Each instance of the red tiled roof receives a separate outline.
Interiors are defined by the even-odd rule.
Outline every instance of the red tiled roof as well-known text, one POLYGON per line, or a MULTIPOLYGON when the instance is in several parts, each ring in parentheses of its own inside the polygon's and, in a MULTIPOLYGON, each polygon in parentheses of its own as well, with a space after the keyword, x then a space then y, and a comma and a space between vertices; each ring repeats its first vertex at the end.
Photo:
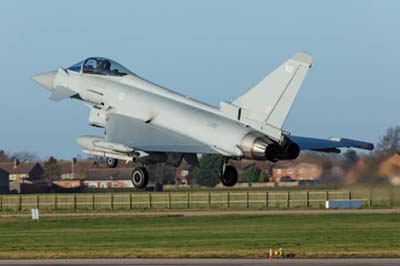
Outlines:
POLYGON ((14 166, 14 162, 9 162, 7 163, 0 163, 0 168, 6 171, 10 174, 29 174, 38 163, 36 162, 22 162, 18 164, 16 168, 14 166))

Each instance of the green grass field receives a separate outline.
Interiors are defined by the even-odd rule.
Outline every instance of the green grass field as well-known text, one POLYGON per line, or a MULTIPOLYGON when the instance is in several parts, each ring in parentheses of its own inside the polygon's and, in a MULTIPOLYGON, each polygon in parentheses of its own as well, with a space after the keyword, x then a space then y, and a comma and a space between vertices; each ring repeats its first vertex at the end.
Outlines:
POLYGON ((47 217, 36 222, 26 218, 0 218, 0 258, 94 258, 177 257, 237 257, 258 258, 265 257, 268 249, 283 247, 287 253, 293 254, 297 257, 400 257, 400 216, 395 214, 348 214, 326 215, 231 216, 201 217, 47 217))

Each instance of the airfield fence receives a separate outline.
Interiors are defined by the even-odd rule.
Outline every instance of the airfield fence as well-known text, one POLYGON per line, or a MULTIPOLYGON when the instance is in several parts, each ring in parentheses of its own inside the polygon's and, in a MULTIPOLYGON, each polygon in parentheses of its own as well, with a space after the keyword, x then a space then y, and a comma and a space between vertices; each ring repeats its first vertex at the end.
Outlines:
POLYGON ((168 193, 164 192, 160 193, 104 193, 82 194, 54 194, 0 195, 0 212, 21 211, 26 211, 36 207, 41 210, 58 211, 113 210, 146 209, 218 209, 225 208, 248 209, 275 208, 322 208, 327 200, 361 200, 364 206, 390 206, 395 204, 399 204, 398 199, 394 200, 391 194, 387 195, 374 196, 370 193, 362 192, 334 191, 287 191, 281 192, 259 191, 237 192, 223 192, 174 192, 168 193))

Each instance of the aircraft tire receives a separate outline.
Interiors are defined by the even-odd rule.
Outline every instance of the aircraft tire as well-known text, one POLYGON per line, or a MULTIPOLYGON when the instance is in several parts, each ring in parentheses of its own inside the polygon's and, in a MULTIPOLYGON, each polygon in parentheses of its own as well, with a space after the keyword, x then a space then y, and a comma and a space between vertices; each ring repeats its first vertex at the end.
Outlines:
POLYGON ((237 183, 238 179, 238 173, 234 166, 228 165, 225 168, 225 170, 221 177, 221 181, 224 186, 231 187, 235 185, 237 183))
POLYGON ((142 167, 137 167, 132 171, 131 178, 133 184, 135 188, 140 189, 142 189, 146 187, 149 181, 149 176, 147 171, 146 168, 142 167))
POLYGON ((117 167, 118 163, 118 159, 116 159, 108 157, 107 159, 106 157, 106 163, 109 168, 113 168, 117 167))

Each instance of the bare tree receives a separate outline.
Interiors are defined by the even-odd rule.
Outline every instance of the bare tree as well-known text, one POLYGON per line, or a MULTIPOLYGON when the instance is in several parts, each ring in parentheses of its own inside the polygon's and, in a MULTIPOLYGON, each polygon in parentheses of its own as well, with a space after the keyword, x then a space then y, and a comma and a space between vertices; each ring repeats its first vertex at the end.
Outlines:
POLYGON ((343 153, 344 158, 351 163, 356 163, 359 159, 359 158, 356 151, 352 149, 348 149, 347 151, 343 153))
POLYGON ((16 152, 11 155, 12 160, 17 159, 21 161, 28 162, 32 162, 37 161, 39 160, 39 156, 36 153, 32 152, 24 151, 20 151, 22 152, 16 152))
POLYGON ((389 157, 396 153, 396 152, 399 153, 400 149, 400 126, 394 126, 396 127, 392 127, 388 128, 384 136, 380 137, 379 141, 376 146, 375 153, 377 155, 383 157, 382 159, 388 158, 389 157))
POLYGON ((4 150, 0 150, 0 162, 8 162, 12 160, 9 156, 9 154, 8 156, 4 150))
POLYGON ((367 155, 363 156, 365 162, 365 166, 363 170, 359 174, 359 181, 363 183, 372 183, 379 184, 386 183, 389 181, 379 174, 379 169, 382 163, 388 158, 395 154, 396 152, 399 153, 400 147, 400 126, 395 126, 387 129, 385 135, 379 138, 374 151, 367 155))
POLYGON ((58 163, 57 159, 56 159, 52 156, 50 156, 50 157, 46 163, 44 165, 44 172, 43 179, 45 179, 51 181, 59 179, 61 175, 61 168, 59 164, 58 163))

